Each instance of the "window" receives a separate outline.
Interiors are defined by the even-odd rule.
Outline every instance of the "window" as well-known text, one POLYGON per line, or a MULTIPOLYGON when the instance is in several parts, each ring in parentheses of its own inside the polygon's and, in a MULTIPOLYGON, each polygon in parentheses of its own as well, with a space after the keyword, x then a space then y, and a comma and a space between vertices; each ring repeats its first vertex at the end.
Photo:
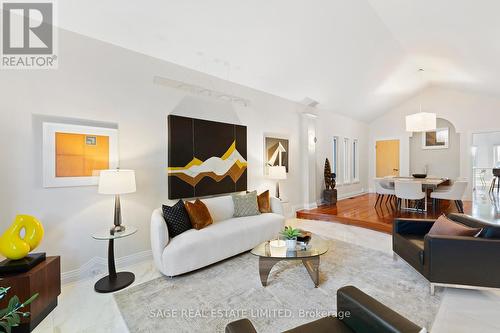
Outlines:
POLYGON ((349 184, 350 182, 350 177, 349 158, 349 140, 348 138, 344 138, 343 153, 343 183, 345 184, 349 184))
POLYGON ((334 137, 333 140, 333 150, 332 167, 332 172, 338 175, 338 137, 334 137))
POLYGON ((354 138, 352 145, 352 166, 351 164, 352 170, 352 177, 354 182, 360 181, 359 180, 359 157, 358 140, 354 138))
POLYGON ((500 145, 495 145, 494 148, 494 162, 493 166, 496 167, 500 167, 500 145))

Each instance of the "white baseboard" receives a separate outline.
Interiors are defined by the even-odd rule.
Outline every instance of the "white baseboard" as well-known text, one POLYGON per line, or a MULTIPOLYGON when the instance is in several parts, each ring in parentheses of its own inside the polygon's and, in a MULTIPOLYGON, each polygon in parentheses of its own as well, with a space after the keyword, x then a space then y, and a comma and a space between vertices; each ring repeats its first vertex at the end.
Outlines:
MULTIPOLYGON (((100 275, 104 274, 108 271, 107 264, 107 258, 101 257, 94 257, 79 268, 74 270, 69 271, 61 273, 61 280, 62 284, 65 284, 100 275)), ((115 259, 115 264, 117 268, 128 266, 148 260, 152 259, 152 255, 151 250, 148 250, 115 259)))
MULTIPOLYGON (((294 217, 296 216, 296 212, 303 209, 312 209, 316 208, 322 204, 321 199, 320 199, 316 202, 314 202, 300 205, 296 205, 292 206, 293 215, 294 217)), ((364 189, 360 189, 362 190, 342 194, 338 196, 338 200, 346 199, 366 194, 367 193, 364 189)))
MULTIPOLYGON (((337 198, 337 200, 341 200, 350 198, 363 195, 367 193, 364 189, 360 189, 362 190, 347 193, 339 194, 337 198)), ((320 198, 314 208, 322 204, 322 202, 320 198)))
POLYGON ((369 193, 362 189, 361 190, 347 193, 342 194, 338 196, 338 200, 346 199, 363 195, 369 193))
POLYGON ((313 202, 314 203, 310 203, 297 205, 292 206, 293 216, 294 217, 296 216, 296 212, 303 209, 311 209, 316 208, 318 207, 317 203, 313 202))

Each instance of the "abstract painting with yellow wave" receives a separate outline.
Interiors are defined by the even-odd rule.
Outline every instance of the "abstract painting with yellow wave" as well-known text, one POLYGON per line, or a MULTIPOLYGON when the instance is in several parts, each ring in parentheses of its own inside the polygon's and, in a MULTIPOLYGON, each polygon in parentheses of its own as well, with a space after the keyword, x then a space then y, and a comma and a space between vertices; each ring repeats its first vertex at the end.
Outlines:
POLYGON ((171 115, 168 118, 169 140, 168 144, 169 154, 168 167, 169 199, 188 198, 247 190, 247 167, 246 126, 204 120, 171 115))

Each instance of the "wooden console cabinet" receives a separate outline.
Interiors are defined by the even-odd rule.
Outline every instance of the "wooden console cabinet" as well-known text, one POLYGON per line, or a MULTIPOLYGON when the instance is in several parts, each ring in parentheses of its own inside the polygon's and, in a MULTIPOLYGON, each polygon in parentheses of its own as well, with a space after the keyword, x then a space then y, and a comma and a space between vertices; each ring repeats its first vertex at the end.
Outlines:
POLYGON ((61 291, 61 281, 60 256, 47 257, 47 258, 27 272, 0 276, 0 286, 5 287, 11 287, 5 299, 0 301, 0 308, 7 308, 8 301, 12 296, 17 295, 21 302, 26 300, 37 292, 39 295, 32 303, 21 310, 30 312, 31 316, 27 318, 22 318, 20 326, 13 329, 11 333, 20 333, 31 332, 57 305, 57 298, 61 291))

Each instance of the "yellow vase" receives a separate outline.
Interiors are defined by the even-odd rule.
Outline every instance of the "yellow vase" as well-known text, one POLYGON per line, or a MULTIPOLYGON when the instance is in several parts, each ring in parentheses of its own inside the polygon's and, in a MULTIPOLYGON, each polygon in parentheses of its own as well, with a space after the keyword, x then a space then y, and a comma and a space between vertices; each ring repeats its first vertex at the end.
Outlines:
POLYGON ((17 260, 25 257, 38 246, 42 239, 44 234, 44 230, 42 225, 35 217, 27 215, 17 215, 11 226, 0 236, 0 254, 11 260, 17 260), (21 232, 24 228, 25 234, 23 238, 21 238, 21 232))

